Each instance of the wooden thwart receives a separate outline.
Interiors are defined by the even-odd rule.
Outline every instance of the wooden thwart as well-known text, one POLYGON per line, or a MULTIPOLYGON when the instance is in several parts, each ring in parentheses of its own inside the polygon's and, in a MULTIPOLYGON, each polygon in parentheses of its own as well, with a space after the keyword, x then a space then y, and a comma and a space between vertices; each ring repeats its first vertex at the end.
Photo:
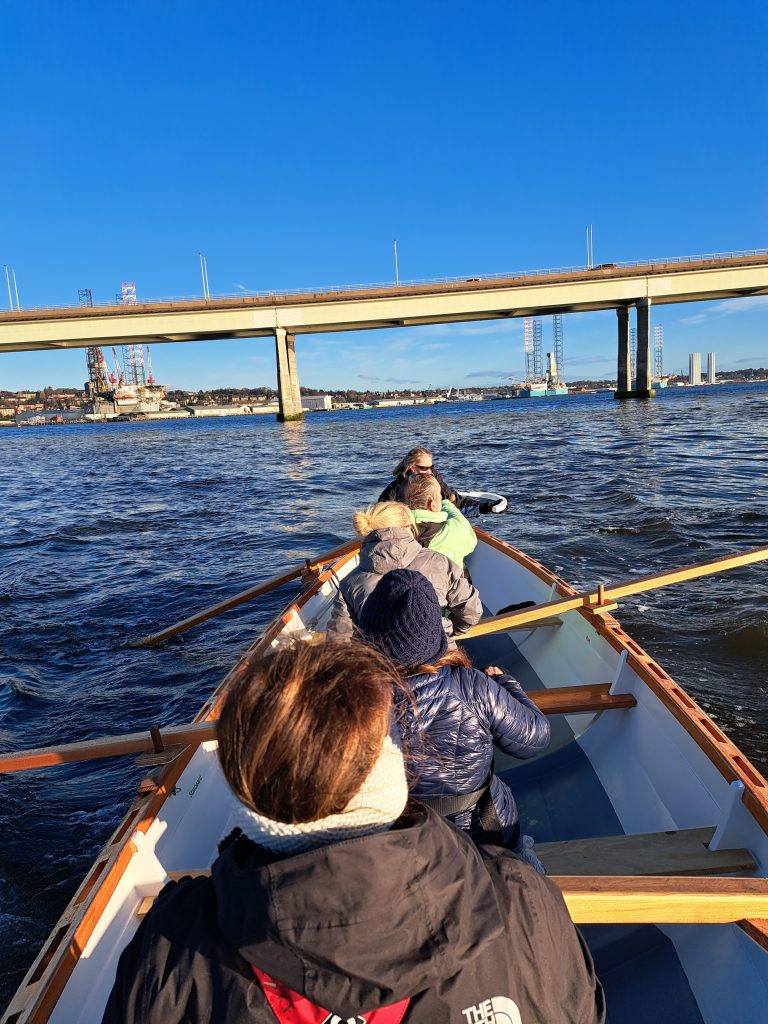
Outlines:
MULTIPOLYGON (((105 737, 76 743, 40 748, 0 755, 0 774, 65 764, 133 754, 142 755, 146 764, 164 763, 169 759, 157 755, 157 734, 170 754, 175 754, 188 745, 196 745, 216 738, 216 720, 207 720, 187 725, 163 727, 154 737, 151 730, 118 736, 105 737)), ((628 694, 610 695, 610 683, 598 683, 544 690, 531 691, 529 695, 545 714, 574 713, 633 707, 636 699, 628 694)))
POLYGON ((551 879, 561 890, 572 918, 576 924, 651 923, 709 924, 738 922, 747 919, 768 919, 768 878, 695 878, 675 876, 646 877, 630 876, 562 876, 552 875, 551 879))
POLYGON ((724 875, 756 871, 757 864, 746 849, 709 850, 707 845, 716 831, 712 827, 654 833, 614 836, 536 844, 536 852, 549 873, 555 875, 601 875, 683 876, 724 875))
POLYGON ((576 594, 565 598, 560 598, 514 612, 490 617, 482 620, 464 633, 460 639, 465 639, 513 629, 581 608, 586 608, 598 613, 607 611, 618 599, 647 591, 768 560, 768 547, 762 547, 738 554, 726 556, 707 562, 693 564, 650 576, 642 577, 611 586, 600 585, 595 591, 576 594))
POLYGON ((594 712, 605 710, 631 708, 636 705, 636 699, 629 693, 610 694, 611 683, 594 683, 529 691, 527 696, 534 701, 542 712, 547 715, 594 712))

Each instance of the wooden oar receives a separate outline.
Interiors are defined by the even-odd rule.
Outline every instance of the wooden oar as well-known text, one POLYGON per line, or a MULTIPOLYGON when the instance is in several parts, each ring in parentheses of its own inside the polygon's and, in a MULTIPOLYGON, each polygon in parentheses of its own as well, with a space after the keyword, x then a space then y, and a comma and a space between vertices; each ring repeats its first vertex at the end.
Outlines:
POLYGON ((714 560, 690 565, 662 573, 639 578, 611 586, 598 586, 597 590, 554 600, 515 612, 489 617, 479 622, 456 639, 462 640, 522 626, 584 607, 597 611, 621 598, 763 561, 768 560, 768 546, 737 554, 724 556, 714 560))
MULTIPOLYGON (((216 738, 216 720, 206 720, 184 726, 152 727, 151 730, 11 753, 0 755, 0 774, 131 754, 157 754, 174 747, 177 753, 185 745, 196 745, 216 738)), ((592 683, 541 690, 529 691, 528 695, 540 708, 544 714, 581 713, 632 708, 636 703, 635 698, 628 694, 610 695, 610 683, 592 683)))
POLYGON ((322 565, 352 551, 359 547, 360 540, 352 540, 313 560, 308 559, 303 563, 286 572, 273 577, 230 598, 206 609, 159 632, 133 642, 132 647, 153 647, 166 640, 226 611, 289 583, 307 571, 312 572, 322 565))

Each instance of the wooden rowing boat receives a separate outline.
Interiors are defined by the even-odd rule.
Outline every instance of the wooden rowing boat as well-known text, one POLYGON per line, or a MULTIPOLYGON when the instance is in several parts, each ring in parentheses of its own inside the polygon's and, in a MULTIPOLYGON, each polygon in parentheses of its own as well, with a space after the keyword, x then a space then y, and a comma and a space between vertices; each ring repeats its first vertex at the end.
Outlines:
MULTIPOLYGON (((612 1024, 651 1020, 753 1022, 768 1020, 768 783, 702 709, 623 630, 614 616, 610 589, 581 598, 569 585, 521 552, 478 530, 479 543, 467 564, 496 632, 482 624, 465 643, 477 665, 496 662, 515 674, 553 720, 551 749, 530 763, 497 756, 497 768, 514 790, 525 831, 536 837, 537 852, 563 892, 573 918, 582 926, 606 990, 612 1024), (536 604, 510 618, 503 610, 525 600, 536 604)), ((189 725, 74 747, 0 758, 4 771, 86 758, 137 753, 137 799, 93 866, 27 974, 2 1020, 6 1024, 99 1022, 121 952, 168 878, 206 871, 215 857, 217 843, 228 831, 233 802, 217 764, 215 722, 224 686, 256 655, 289 637, 323 632, 341 578, 357 564, 357 550, 349 548, 324 569, 253 645, 189 725)))

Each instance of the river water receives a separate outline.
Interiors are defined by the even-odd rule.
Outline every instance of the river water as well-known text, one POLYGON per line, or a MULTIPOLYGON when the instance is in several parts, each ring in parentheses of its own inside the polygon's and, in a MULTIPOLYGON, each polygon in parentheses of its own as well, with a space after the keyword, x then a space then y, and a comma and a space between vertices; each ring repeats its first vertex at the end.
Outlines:
MULTIPOLYGON (((510 497, 507 514, 483 517, 481 525, 536 557, 574 585, 592 587, 768 543, 768 384, 663 391, 651 402, 615 402, 609 393, 588 396, 309 415, 303 423, 281 425, 266 417, 0 430, 3 510, 0 528, 0 750, 21 749, 188 721, 255 635, 297 591, 287 588, 211 621, 155 650, 134 649, 128 644, 349 538, 351 511, 376 499, 400 455, 419 442, 433 448, 436 466, 455 488, 496 490, 510 497)), ((0 778, 0 1006, 4 1006, 99 849, 126 811, 141 771, 123 760, 49 769, 0 778)), ((768 564, 642 595, 622 603, 617 615, 628 630, 722 725, 764 773, 768 766, 768 573, 768 564)))

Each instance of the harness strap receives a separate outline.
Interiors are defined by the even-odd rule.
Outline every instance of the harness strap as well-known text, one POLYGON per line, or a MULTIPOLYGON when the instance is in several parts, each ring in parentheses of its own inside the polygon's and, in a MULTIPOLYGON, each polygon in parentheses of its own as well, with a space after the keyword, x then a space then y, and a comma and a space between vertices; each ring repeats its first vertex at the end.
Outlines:
MULTIPOLYGON (((492 764, 485 782, 481 788, 469 793, 438 797, 417 796, 418 799, 444 817, 477 808, 480 825, 480 830, 471 830, 475 841, 501 846, 505 845, 502 827, 490 791, 495 766, 492 764)), ((519 835, 519 823, 515 824, 519 835)))

